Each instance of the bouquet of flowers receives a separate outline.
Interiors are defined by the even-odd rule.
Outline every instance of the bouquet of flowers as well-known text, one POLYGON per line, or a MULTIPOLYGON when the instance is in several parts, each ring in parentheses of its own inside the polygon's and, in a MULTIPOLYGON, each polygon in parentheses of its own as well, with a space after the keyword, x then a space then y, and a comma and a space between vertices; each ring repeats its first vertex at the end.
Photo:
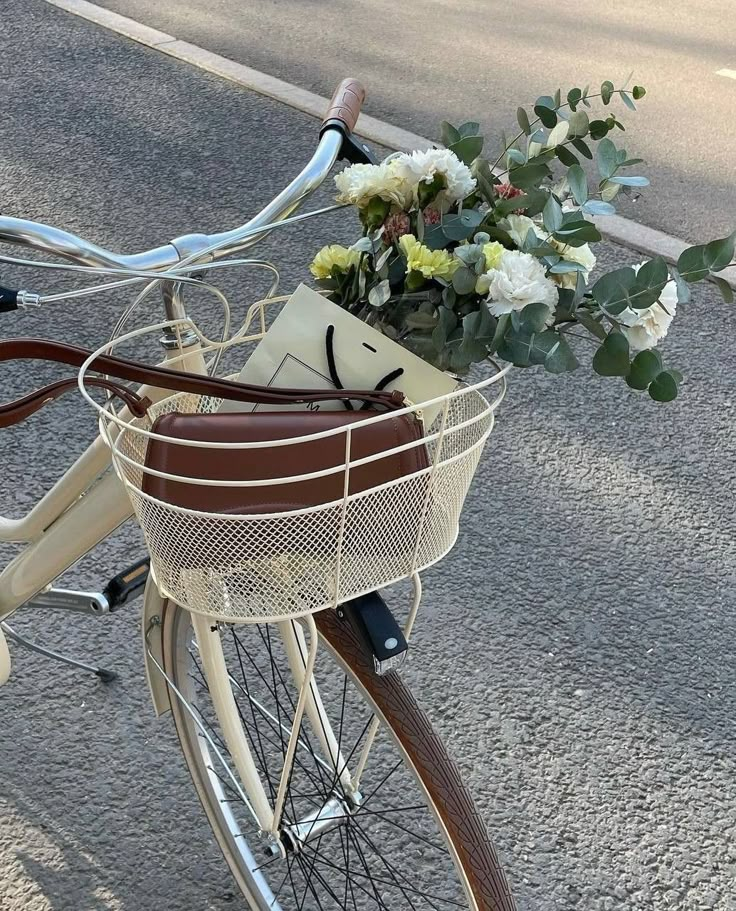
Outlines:
POLYGON ((460 374, 492 355, 520 367, 540 365, 556 375, 577 369, 578 338, 595 344, 592 366, 599 375, 623 377, 630 388, 647 391, 657 402, 675 399, 682 375, 665 365, 656 346, 667 333, 679 305, 689 301, 691 284, 709 277, 717 282, 726 301, 734 299, 730 285, 716 274, 732 262, 736 235, 686 249, 673 267, 660 257, 611 271, 589 283, 597 259, 591 246, 602 238, 590 215, 613 215, 618 194, 632 196, 649 182, 630 171, 643 160, 632 157, 611 138, 625 128, 614 112, 593 120, 587 112, 593 99, 607 108, 616 97, 631 111, 645 94, 643 86, 617 89, 607 80, 595 94, 588 87, 538 98, 531 112, 518 108, 518 133, 509 141, 504 137, 496 160, 482 157, 484 142, 476 122, 440 125, 443 147, 393 154, 380 164, 354 164, 335 176, 339 202, 357 207, 364 235, 349 248, 334 244, 320 250, 309 267, 318 284, 329 291, 330 299, 441 369, 460 374), (597 170, 595 188, 591 187, 583 164, 588 160, 597 170))

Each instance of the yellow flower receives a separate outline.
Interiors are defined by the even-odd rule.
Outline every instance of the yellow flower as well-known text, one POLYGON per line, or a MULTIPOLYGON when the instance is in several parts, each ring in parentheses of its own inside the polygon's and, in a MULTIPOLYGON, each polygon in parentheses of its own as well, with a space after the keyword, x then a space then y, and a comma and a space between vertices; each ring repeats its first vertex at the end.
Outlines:
POLYGON ((407 274, 418 271, 425 279, 438 278, 449 280, 462 263, 445 250, 432 250, 417 241, 415 235, 407 234, 400 237, 399 244, 407 260, 407 274))
POLYGON ((316 279, 326 279, 330 277, 333 268, 337 267, 341 271, 346 273, 351 266, 358 266, 360 259, 360 253, 356 251, 337 244, 333 244, 324 247, 318 252, 310 266, 310 271, 316 279))
POLYGON ((499 242, 490 242, 483 245, 483 253, 485 257, 485 270, 486 272, 494 268, 498 268, 500 264, 502 255, 505 248, 499 242))

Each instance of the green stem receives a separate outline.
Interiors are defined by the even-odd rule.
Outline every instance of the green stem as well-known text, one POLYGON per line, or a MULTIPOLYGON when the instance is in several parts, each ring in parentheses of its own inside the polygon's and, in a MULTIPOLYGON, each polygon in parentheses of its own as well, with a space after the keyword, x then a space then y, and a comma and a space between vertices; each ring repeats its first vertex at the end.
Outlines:
POLYGON ((565 329, 560 329, 559 332, 562 335, 568 336, 580 339, 588 342, 598 348, 599 342, 595 340, 590 336, 586 336, 575 333, 565 329))
MULTIPOLYGON (((503 150, 501 154, 496 160, 491 167, 492 171, 497 166, 507 153, 515 144, 518 140, 527 135, 523 129, 503 150)), ((562 109, 570 106, 569 101, 550 110, 557 112, 562 109)), ((586 100, 598 97, 602 97, 602 93, 597 93, 586 96, 586 100)), ((541 122, 540 118, 538 117, 530 122, 530 128, 541 122)), ((508 170, 501 173, 508 173, 508 170)), ((578 104, 582 104, 582 100, 578 104)), ((615 92, 620 90, 613 90, 615 92)))

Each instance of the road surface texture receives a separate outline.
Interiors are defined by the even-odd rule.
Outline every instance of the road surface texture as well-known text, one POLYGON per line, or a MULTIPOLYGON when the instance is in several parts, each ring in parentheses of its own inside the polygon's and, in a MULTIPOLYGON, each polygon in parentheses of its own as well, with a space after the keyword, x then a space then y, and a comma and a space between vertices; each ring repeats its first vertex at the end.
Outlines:
MULTIPOLYGON (((736 910, 736 735, 733 497, 734 314, 706 287, 679 313, 666 350, 688 375, 680 403, 663 407, 592 375, 552 378, 530 372, 515 375, 466 509, 459 543, 450 557, 426 575, 426 595, 408 675, 465 772, 511 876, 521 911, 736 910)), ((117 249, 145 249, 189 229, 211 231, 238 223, 272 196, 309 155, 317 132, 311 119, 33 0, 4 0, 2 30, 3 139, 0 161, 3 212, 55 223, 117 249)), ((167 719, 153 718, 144 681, 136 604, 110 618, 14 617, 18 629, 43 634, 48 644, 94 658, 121 673, 111 685, 14 649, 15 673, 0 694, 0 907, 5 911, 225 911, 239 906, 231 881, 210 838, 167 719)), ((92 415, 75 396, 2 435, 2 511, 18 517, 94 434, 92 415)), ((2 335, 53 335, 86 346, 103 342, 122 303, 117 298, 66 303, 3 317, 2 335)), ((271 238, 267 253, 283 265, 286 288, 298 281, 317 245, 347 235, 350 225, 332 218, 271 238)), ((95 588, 141 553, 139 533, 129 525, 68 575, 75 586, 95 588)), ((2 365, 3 401, 57 374, 49 368, 26 365, 2 365)), ((34 273, 25 286, 57 287, 55 279, 34 273)), ((609 247, 604 263, 626 261, 627 251, 609 247)), ((285 35, 278 41, 285 54, 304 49, 285 35)), ((240 286, 235 296, 241 303, 256 292, 240 286)))
POLYGON ((599 84, 606 78, 620 86, 630 72, 649 92, 636 115, 617 105, 626 116, 627 132, 615 140, 645 159, 652 184, 638 203, 620 206, 620 214, 693 242, 733 231, 736 206, 736 165, 732 129, 736 107, 736 21, 731 0, 647 0, 620 0, 616 4, 557 5, 535 0, 405 0, 401 4, 390 0, 258 0, 182 0, 176 3, 152 3, 148 0, 97 0, 103 6, 299 86, 327 96, 346 73, 361 78, 369 88, 368 113, 436 140, 439 121, 479 120, 495 149, 503 129, 516 131, 515 109, 559 88, 599 84))

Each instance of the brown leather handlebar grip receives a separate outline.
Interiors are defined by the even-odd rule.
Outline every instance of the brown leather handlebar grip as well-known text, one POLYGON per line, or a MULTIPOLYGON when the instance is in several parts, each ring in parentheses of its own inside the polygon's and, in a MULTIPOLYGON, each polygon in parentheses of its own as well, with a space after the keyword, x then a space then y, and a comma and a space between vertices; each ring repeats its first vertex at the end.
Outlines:
POLYGON ((357 79, 347 78, 340 83, 333 96, 322 123, 323 128, 336 121, 342 124, 348 133, 351 133, 354 129, 360 113, 361 106, 365 98, 365 89, 357 79))

